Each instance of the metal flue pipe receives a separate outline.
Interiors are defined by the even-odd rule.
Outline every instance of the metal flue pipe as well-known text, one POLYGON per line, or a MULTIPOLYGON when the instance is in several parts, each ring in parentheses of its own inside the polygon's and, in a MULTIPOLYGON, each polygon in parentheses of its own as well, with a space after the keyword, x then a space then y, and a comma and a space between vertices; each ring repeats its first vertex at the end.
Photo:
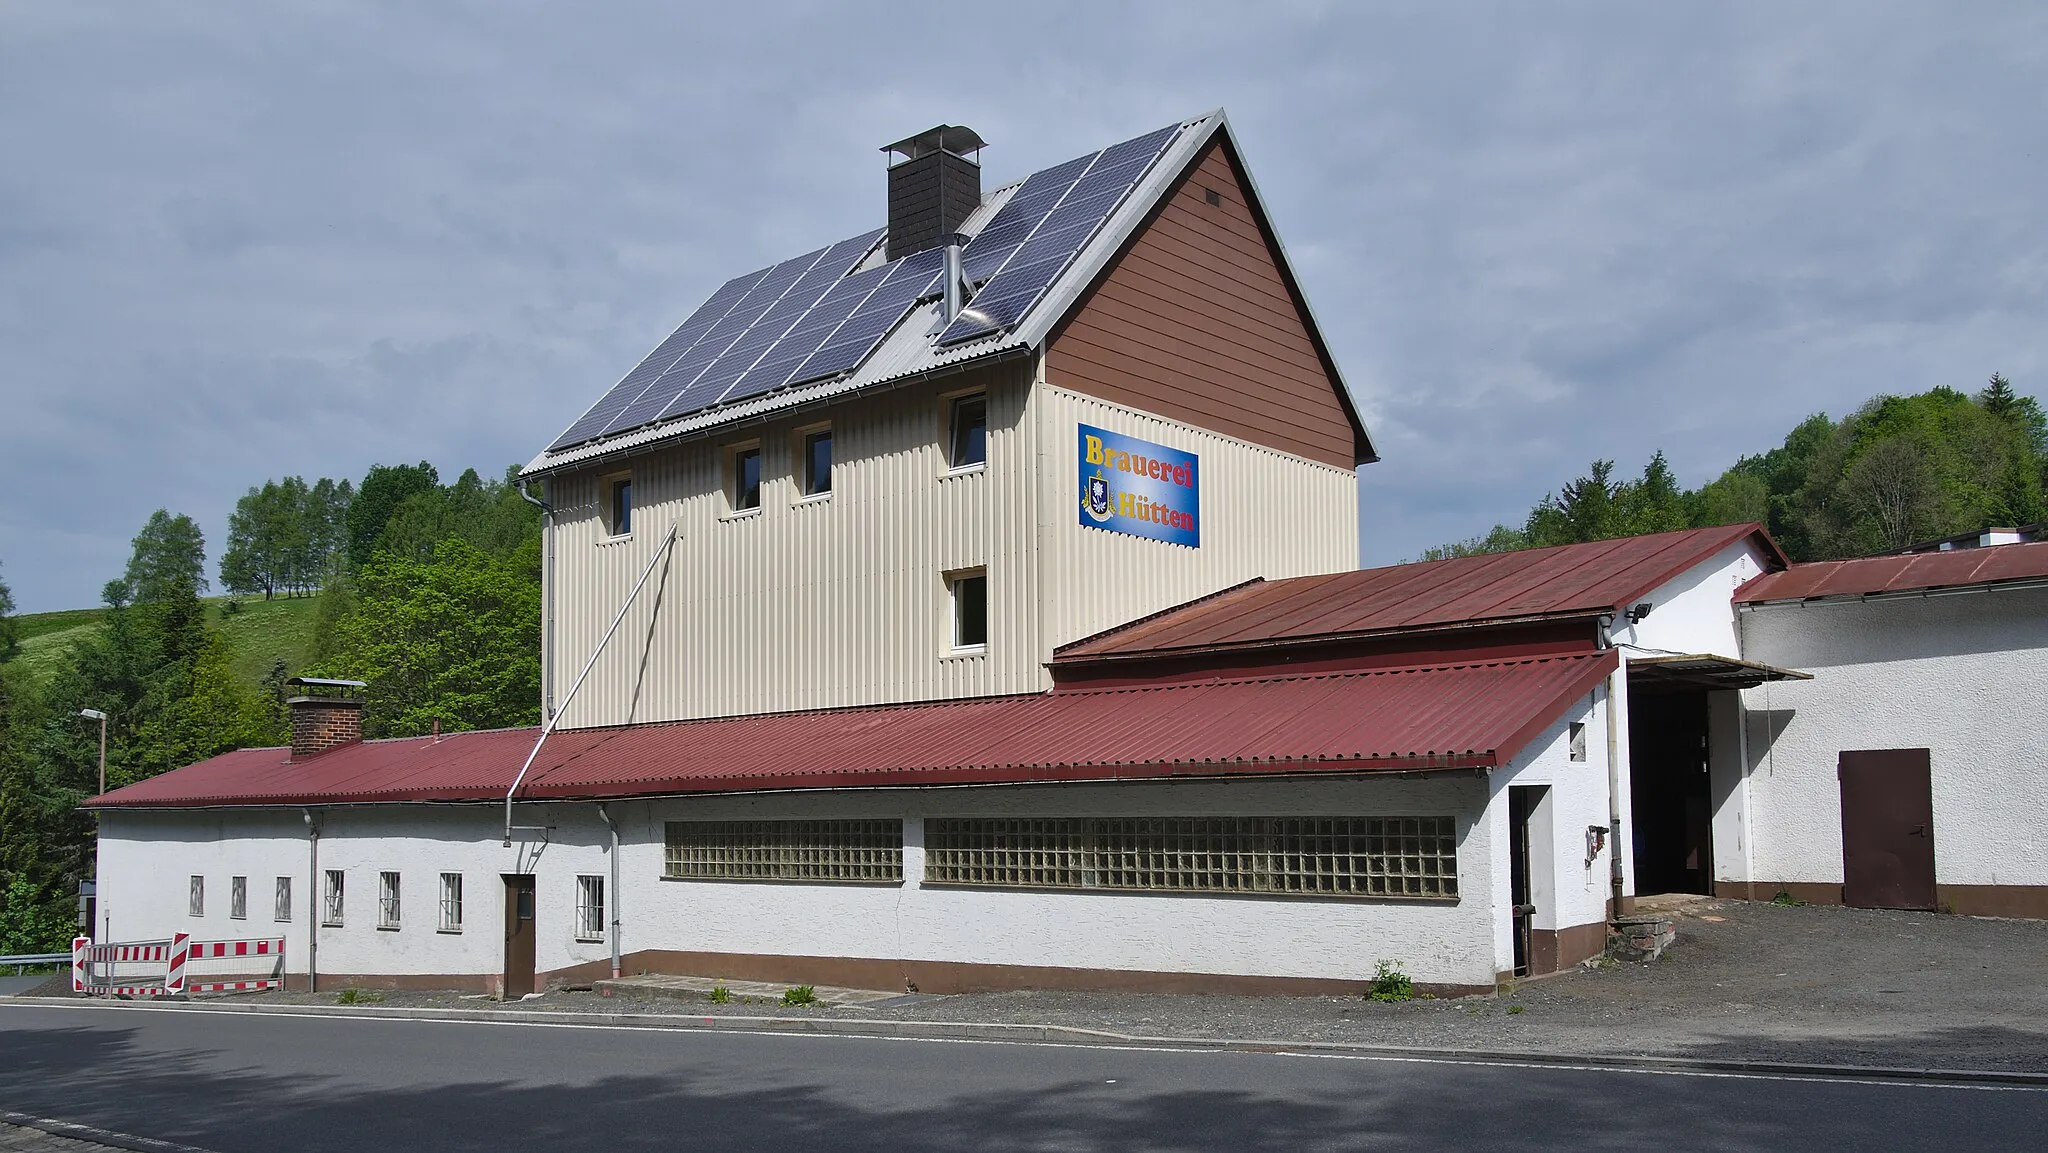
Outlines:
POLYGON ((503 845, 508 848, 513 844, 512 814, 514 798, 543 745, 571 704, 657 565, 665 558, 677 535, 679 525, 672 524, 661 545, 656 548, 647 566, 635 584, 554 715, 547 718, 533 747, 507 792, 504 804, 505 819, 503 845))

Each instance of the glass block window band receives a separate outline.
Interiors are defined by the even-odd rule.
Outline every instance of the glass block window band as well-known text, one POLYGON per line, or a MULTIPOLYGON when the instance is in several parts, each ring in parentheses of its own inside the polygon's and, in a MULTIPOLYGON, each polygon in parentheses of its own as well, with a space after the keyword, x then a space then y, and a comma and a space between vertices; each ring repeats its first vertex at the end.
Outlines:
POLYGON ((924 878, 928 883, 999 887, 1288 894, 1391 899, 1451 900, 1458 898, 1455 819, 1445 816, 1392 817, 1212 817, 927 819, 924 878))
POLYGON ((884 820, 692 821, 666 822, 664 877, 673 879, 801 881, 827 883, 900 883, 902 879, 902 821, 884 820))

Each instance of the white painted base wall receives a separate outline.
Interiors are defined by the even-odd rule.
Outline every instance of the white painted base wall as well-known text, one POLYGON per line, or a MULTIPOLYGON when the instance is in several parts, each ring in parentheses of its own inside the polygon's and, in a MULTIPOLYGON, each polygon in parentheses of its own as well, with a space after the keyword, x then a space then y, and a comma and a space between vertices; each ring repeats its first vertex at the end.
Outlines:
MULTIPOLYGON (((1563 927, 1603 919, 1606 858, 1584 862, 1583 825, 1606 823, 1605 772, 1598 742, 1588 763, 1570 761, 1567 722, 1560 722, 1506 771, 1484 773, 787 794, 616 802, 610 807, 621 828, 623 949, 939 961, 996 965, 1363 980, 1386 958, 1424 983, 1485 986, 1513 964, 1508 915, 1507 785, 1552 785, 1555 856, 1536 868, 1554 896, 1538 927, 1563 927), (1462 899, 1434 902, 976 889, 922 885, 922 820, 928 816, 1212 815, 1456 815, 1462 899), (905 884, 884 886, 670 881, 661 879, 667 819, 901 817, 905 824, 905 884)), ((319 868, 346 871, 345 922, 319 928, 319 969, 329 975, 493 975, 502 969, 503 873, 529 870, 538 876, 537 969, 544 973, 608 958, 608 943, 575 938, 576 875, 609 876, 608 835, 592 804, 521 805, 518 823, 553 825, 545 845, 500 846, 501 811, 491 806, 404 805, 329 809, 320 813, 319 868), (440 873, 464 874, 465 922, 459 934, 437 930, 440 873), (378 928, 378 873, 401 874, 402 924, 397 930, 378 928)), ((318 900, 306 827, 300 811, 107 812, 101 840, 101 904, 115 939, 149 939, 181 930, 202 938, 285 934, 291 973, 303 974, 318 900), (274 925, 269 898, 277 875, 294 878, 292 921, 274 925), (229 877, 249 877, 249 919, 226 918, 229 877), (201 918, 186 915, 188 876, 205 876, 208 904, 201 918)))

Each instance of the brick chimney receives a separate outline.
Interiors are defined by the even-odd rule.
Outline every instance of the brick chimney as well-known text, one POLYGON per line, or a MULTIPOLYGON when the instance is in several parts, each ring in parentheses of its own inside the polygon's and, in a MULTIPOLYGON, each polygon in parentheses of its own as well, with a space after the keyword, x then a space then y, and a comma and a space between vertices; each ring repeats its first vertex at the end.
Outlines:
POLYGON ((294 677, 287 680, 286 685, 302 690, 302 694, 287 699, 290 715, 292 761, 303 761, 335 748, 362 741, 363 681, 294 677))
POLYGON ((891 260, 946 244, 981 202, 981 171, 977 154, 986 144, 973 130, 962 126, 941 125, 882 148, 889 155, 887 257, 891 260))

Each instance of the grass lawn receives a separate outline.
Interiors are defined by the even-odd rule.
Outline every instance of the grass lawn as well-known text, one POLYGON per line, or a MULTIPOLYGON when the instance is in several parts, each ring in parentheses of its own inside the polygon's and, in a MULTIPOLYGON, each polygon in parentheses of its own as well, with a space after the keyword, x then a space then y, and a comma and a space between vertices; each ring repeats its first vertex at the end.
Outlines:
MULTIPOLYGON (((208 599, 208 623, 228 638, 235 652, 234 666, 238 677, 251 686, 257 685, 278 658, 284 659, 290 672, 299 672, 311 649, 319 602, 319 596, 243 601, 241 612, 224 614, 225 597, 208 599)), ((73 641, 98 625, 106 610, 94 608, 17 616, 22 651, 15 662, 40 681, 55 673, 73 641)))

